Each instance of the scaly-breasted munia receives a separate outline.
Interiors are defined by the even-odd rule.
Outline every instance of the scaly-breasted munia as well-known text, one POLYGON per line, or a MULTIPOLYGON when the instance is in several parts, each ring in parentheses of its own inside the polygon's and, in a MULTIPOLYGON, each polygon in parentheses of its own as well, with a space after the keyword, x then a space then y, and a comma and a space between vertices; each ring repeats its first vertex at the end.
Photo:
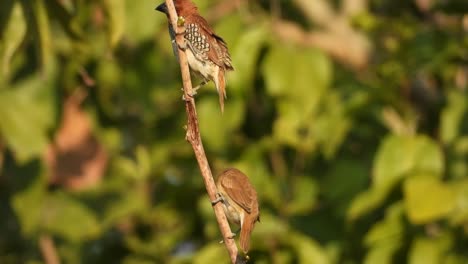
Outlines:
MULTIPOLYGON (((191 0, 173 0, 177 14, 184 22, 185 30, 183 33, 185 43, 179 44, 186 54, 189 65, 192 71, 202 76, 203 80, 201 84, 193 89, 195 95, 198 88, 206 83, 210 80, 214 82, 219 96, 219 101, 222 113, 224 110, 224 100, 226 97, 226 92, 225 88, 226 84, 225 75, 226 71, 234 70, 228 50, 227 45, 222 38, 216 35, 205 19, 199 14, 198 9, 191 0)), ((166 4, 162 3, 155 9, 166 14, 169 19, 169 16, 166 4)), ((175 44, 175 31, 169 22, 169 30, 172 42, 175 44)), ((175 46, 175 52, 177 55, 177 46, 175 46)))
POLYGON ((225 213, 228 219, 233 223, 241 226, 240 236, 239 241, 240 247, 245 254, 249 251, 250 243, 250 237, 256 222, 260 220, 258 200, 256 191, 246 175, 239 170, 234 168, 228 168, 219 175, 216 183, 218 191, 218 199, 212 202, 213 205, 218 202, 222 202, 225 213))

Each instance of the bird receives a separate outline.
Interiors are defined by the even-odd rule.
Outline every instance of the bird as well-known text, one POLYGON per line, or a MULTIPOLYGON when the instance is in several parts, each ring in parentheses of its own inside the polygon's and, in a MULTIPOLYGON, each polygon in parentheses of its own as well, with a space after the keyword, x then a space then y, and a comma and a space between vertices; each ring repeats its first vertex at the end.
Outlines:
POLYGON ((245 174, 236 168, 228 168, 219 174, 216 185, 218 193, 217 194, 218 198, 211 203, 214 205, 219 202, 222 202, 224 211, 229 221, 241 227, 240 232, 239 244, 242 251, 247 255, 250 247, 250 237, 254 227, 255 223, 260 221, 260 217, 257 193, 255 189, 245 174))
MULTIPOLYGON (((226 97, 226 72, 234 70, 226 42, 219 36, 217 36, 206 20, 200 14, 196 5, 190 0, 173 0, 178 17, 178 22, 181 21, 185 29, 182 33, 184 42, 179 47, 185 52, 191 71, 202 77, 203 81, 197 87, 193 88, 193 92, 191 96, 195 95, 198 89, 210 81, 214 82, 218 93, 221 112, 224 113, 224 101, 226 97)), ((175 31, 169 22, 169 32, 173 45, 174 50, 177 58, 177 46, 175 43, 175 31)), ((156 10, 166 14, 169 21, 169 16, 167 7, 165 2, 156 7, 156 10)))

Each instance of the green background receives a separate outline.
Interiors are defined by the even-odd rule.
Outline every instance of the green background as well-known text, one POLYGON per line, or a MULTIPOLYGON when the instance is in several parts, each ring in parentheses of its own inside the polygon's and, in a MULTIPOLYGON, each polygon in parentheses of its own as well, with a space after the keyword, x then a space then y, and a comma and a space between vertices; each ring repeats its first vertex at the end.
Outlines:
MULTIPOLYGON (((251 263, 425 263, 468 263, 468 5, 466 1, 320 0, 197 0, 200 11, 227 42, 236 71, 229 73, 225 114, 221 115, 214 85, 210 84, 200 90, 196 98, 202 137, 210 164, 215 175, 227 167, 236 167, 248 175, 259 193, 261 218, 253 233, 250 253, 251 263)), ((54 263, 54 254, 63 263, 120 263, 127 264, 160 263, 228 263, 227 251, 219 241, 221 237, 191 146, 185 140, 186 115, 181 90, 179 67, 172 53, 165 16, 154 9, 160 2, 151 0, 1 0, 0 8, 0 263, 54 263)))

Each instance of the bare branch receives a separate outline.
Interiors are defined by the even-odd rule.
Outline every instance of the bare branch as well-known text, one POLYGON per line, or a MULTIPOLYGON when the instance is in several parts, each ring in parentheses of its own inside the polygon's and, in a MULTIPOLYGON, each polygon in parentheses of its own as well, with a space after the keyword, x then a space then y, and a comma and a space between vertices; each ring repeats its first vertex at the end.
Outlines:
POLYGON ((60 264, 60 261, 58 257, 54 243, 52 239, 49 235, 41 235, 39 239, 39 246, 44 259, 44 262, 48 264, 60 264))
MULTIPOLYGON (((192 146, 202 175, 209 198, 212 201, 216 200, 216 196, 217 190, 201 139, 196 111, 195 102, 192 96, 192 87, 187 58, 184 52, 179 48, 178 50, 178 54, 182 77, 184 90, 184 97, 186 101, 186 109, 188 120, 186 138, 192 146)), ((223 210, 221 203, 218 203, 213 206, 219 227, 223 237, 224 243, 228 251, 232 263, 234 264, 242 261, 240 255, 238 258, 238 251, 234 239, 232 239, 232 233, 228 222, 223 210)), ((179 34, 182 28, 178 26, 177 19, 178 17, 172 0, 165 0, 170 18, 170 22, 176 33, 176 39, 178 46, 183 46, 183 36, 179 34)))
POLYGON ((304 46, 318 48, 326 52, 339 61, 343 63, 351 66, 356 69, 360 69, 366 66, 368 62, 369 50, 369 45, 365 39, 359 35, 351 34, 346 34, 341 32, 318 30, 310 31, 306 31, 295 23, 283 20, 276 22, 273 27, 274 32, 281 38, 287 41, 297 43, 304 46))

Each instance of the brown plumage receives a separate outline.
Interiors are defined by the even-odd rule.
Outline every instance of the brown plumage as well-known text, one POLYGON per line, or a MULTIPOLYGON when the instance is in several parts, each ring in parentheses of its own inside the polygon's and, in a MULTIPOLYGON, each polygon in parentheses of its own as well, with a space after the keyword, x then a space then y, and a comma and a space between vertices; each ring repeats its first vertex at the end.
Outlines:
POLYGON ((233 223, 241 226, 241 229, 239 241, 240 247, 244 253, 248 253, 250 246, 250 237, 256 221, 260 221, 257 193, 246 175, 239 170, 234 168, 229 168, 222 172, 217 179, 217 188, 220 196, 220 200, 223 204, 223 208, 228 219, 233 223))
MULTIPOLYGON (((185 42, 181 47, 186 53, 189 65, 192 71, 203 77, 202 85, 210 80, 214 82, 219 96, 219 101, 222 113, 224 110, 224 100, 226 97, 226 84, 225 75, 226 71, 234 70, 228 50, 227 45, 222 38, 215 34, 204 18, 199 14, 198 9, 191 0, 174 0, 175 8, 178 16, 184 19, 185 32, 183 33, 185 42)), ((163 3, 155 9, 164 13, 169 17, 166 5, 163 3)), ((171 38, 174 44, 175 37, 174 30, 169 25, 171 38)), ((197 86, 194 90, 199 89, 197 86)))

